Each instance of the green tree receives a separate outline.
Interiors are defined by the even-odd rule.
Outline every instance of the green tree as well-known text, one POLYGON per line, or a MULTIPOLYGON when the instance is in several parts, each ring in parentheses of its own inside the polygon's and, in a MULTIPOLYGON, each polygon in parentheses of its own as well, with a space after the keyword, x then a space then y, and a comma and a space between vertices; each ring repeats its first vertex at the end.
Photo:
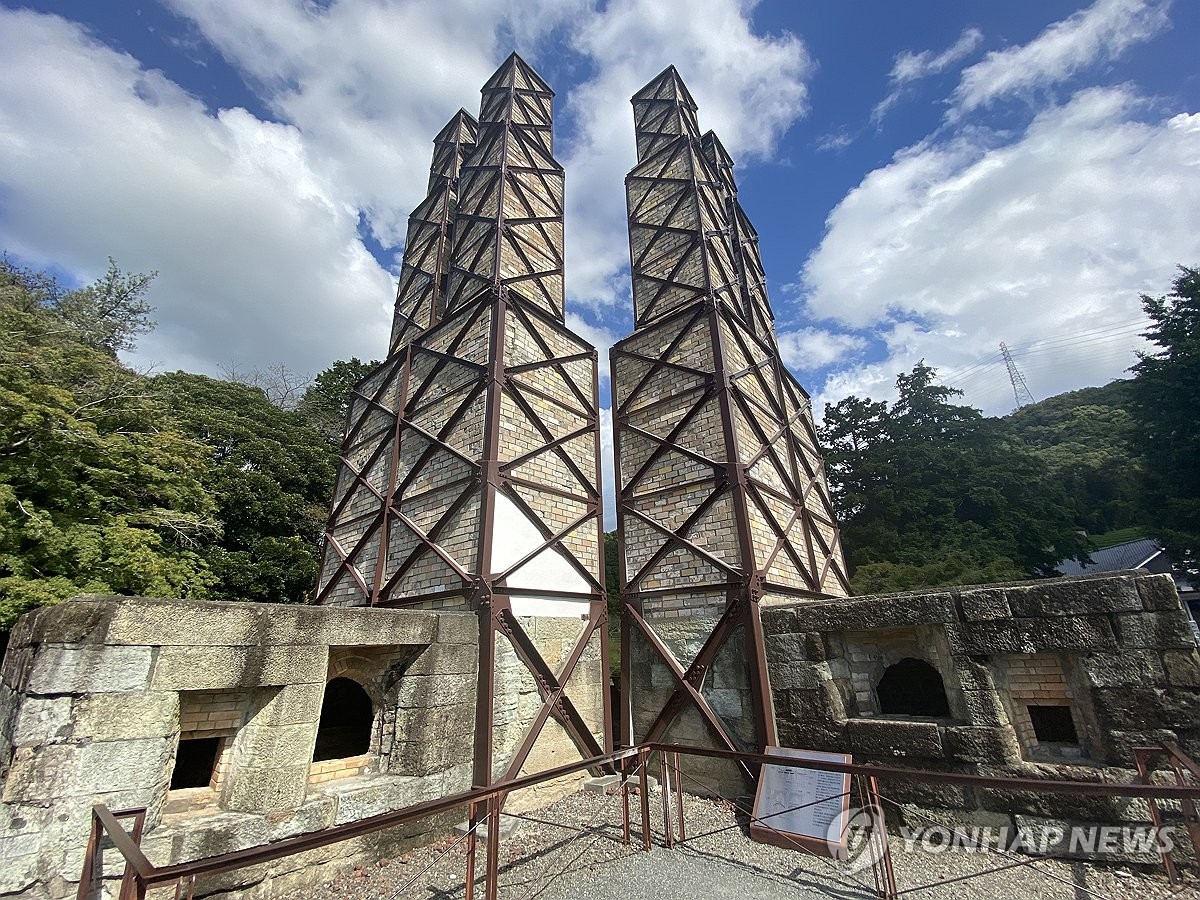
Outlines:
POLYGON ((157 399, 172 409, 174 418, 187 435, 207 446, 208 459, 203 483, 216 506, 223 536, 207 550, 207 562, 219 580, 212 590, 216 598, 268 602, 301 602, 310 597, 317 578, 319 545, 333 485, 337 452, 298 412, 282 409, 271 403, 260 388, 178 371, 150 379, 149 388, 157 399))
POLYGON ((855 591, 901 590, 1048 574, 1057 560, 1084 552, 1063 492, 1046 475, 1038 459, 1019 442, 1006 435, 997 420, 983 418, 979 410, 950 402, 960 392, 937 384, 935 370, 921 363, 897 379, 898 400, 892 405, 851 397, 827 408, 821 431, 835 506, 840 519, 844 545, 855 591))
POLYGON ((610 614, 610 618, 615 617, 619 619, 621 607, 620 594, 621 590, 619 562, 619 548, 616 531, 604 532, 604 553, 607 600, 610 614))
POLYGON ((60 318, 74 329, 80 342, 116 358, 118 351, 134 349, 137 336, 150 332, 156 323, 150 318, 152 310, 145 297, 151 283, 158 273, 124 273, 110 256, 107 270, 95 283, 82 289, 57 294, 49 299, 48 305, 60 318))
POLYGON ((1132 412, 1137 423, 1136 442, 1145 460, 1143 485, 1145 506, 1158 535, 1178 565, 1194 575, 1200 575, 1200 270, 1181 266, 1168 295, 1156 299, 1142 294, 1142 305, 1152 324, 1144 336, 1160 348, 1153 353, 1139 353, 1139 361, 1131 368, 1136 376, 1132 384, 1132 412))
POLYGON ((379 361, 363 362, 355 357, 348 360, 339 360, 317 375, 300 400, 296 410, 306 422, 322 434, 329 443, 339 447, 345 429, 351 394, 355 386, 379 365, 379 361))
POLYGON ((1002 419, 1005 433, 1024 444, 1044 465, 1048 474, 1060 485, 1071 501, 1073 518, 1078 525, 1094 535, 1144 524, 1145 518, 1141 508, 1141 459, 1133 447, 1136 425, 1130 409, 1132 381, 1119 379, 1103 387, 1092 387, 1062 394, 1022 408, 1002 419))
POLYGON ((207 465, 205 448, 171 427, 169 411, 146 392, 144 379, 119 365, 107 347, 94 342, 60 315, 56 299, 64 295, 52 278, 19 270, 6 259, 0 262, 0 631, 6 631, 21 612, 83 592, 205 597, 216 580, 204 559, 204 549, 220 535, 213 505, 201 482, 207 465))

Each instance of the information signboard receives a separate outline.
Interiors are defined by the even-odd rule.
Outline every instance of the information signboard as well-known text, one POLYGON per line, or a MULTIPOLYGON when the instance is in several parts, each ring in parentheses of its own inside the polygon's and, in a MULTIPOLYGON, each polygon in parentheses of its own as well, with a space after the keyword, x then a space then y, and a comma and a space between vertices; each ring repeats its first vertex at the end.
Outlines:
MULTIPOLYGON (((835 857, 845 850, 849 805, 850 775, 815 769, 764 764, 761 771, 750 827, 750 837, 759 842, 792 849, 800 846, 815 853, 835 857)), ((766 747, 766 754, 804 760, 851 763, 852 755, 778 747, 766 747)))

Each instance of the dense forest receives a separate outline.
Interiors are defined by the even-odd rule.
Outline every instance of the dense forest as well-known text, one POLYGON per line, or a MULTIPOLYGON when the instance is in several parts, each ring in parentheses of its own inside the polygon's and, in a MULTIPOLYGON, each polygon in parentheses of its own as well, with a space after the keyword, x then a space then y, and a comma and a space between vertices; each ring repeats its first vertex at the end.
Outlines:
MULTIPOLYGON (((303 603, 315 587, 319 539, 332 486, 348 391, 375 363, 338 361, 310 381, 279 368, 219 379, 187 373, 141 374, 121 364, 117 355, 154 327, 149 299, 154 275, 123 273, 114 262, 95 284, 69 292, 46 274, 22 270, 3 258, 0 267, 0 634, 26 610, 80 593, 114 593, 303 603)), ((1135 365, 1132 378, 1051 398, 998 420, 962 404, 923 363, 898 377, 894 404, 851 396, 826 409, 821 433, 855 591, 861 593, 1054 574, 1056 560, 1085 555, 1099 533, 1152 533, 1164 540, 1176 559, 1195 572, 1200 560, 1200 271, 1181 267, 1170 295, 1143 299, 1154 349, 1135 365)), ((606 536, 610 598, 617 598, 615 538, 606 536)))

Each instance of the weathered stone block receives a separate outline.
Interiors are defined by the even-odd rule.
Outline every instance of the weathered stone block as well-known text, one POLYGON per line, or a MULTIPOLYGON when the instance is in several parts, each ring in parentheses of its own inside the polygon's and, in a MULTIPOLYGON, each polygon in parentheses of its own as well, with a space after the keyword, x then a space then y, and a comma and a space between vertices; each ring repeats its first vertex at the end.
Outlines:
POLYGON ((782 665, 774 665, 769 667, 769 677, 772 690, 783 690, 792 689, 809 690, 818 689, 825 683, 832 679, 825 665, 801 662, 782 665))
POLYGON ((1009 721, 1007 712, 998 695, 993 691, 969 691, 965 690, 961 692, 967 720, 972 726, 994 726, 1007 725, 1009 721))
POLYGON ((72 700, 68 697, 57 697, 49 699, 28 698, 18 707, 12 741, 15 746, 58 743, 71 735, 71 718, 72 700))
POLYGON ((305 764, 287 767, 269 767, 239 766, 229 781, 225 801, 227 808, 234 811, 268 814, 291 811, 300 806, 305 796, 309 765, 305 764))
MULTIPOLYGON (((399 707, 414 709, 429 707, 450 706, 470 700, 474 697, 476 686, 474 676, 443 675, 439 676, 405 676, 397 687, 396 702, 399 707)), ((533 697, 530 702, 534 702, 537 697, 533 697)))
POLYGON ((247 687, 324 682, 327 664, 326 648, 318 646, 270 646, 266 647, 163 647, 154 670, 152 686, 154 690, 211 690, 247 687))
POLYGON ((387 812, 436 798, 441 785, 428 779, 411 777, 384 776, 371 779, 349 779, 339 784, 332 785, 324 792, 338 799, 333 824, 340 824, 387 812))
POLYGON ((7 802, 57 801, 72 796, 119 791, 132 791, 142 797, 143 804, 149 804, 154 791, 160 787, 166 775, 169 742, 163 739, 142 739, 77 745, 63 744, 17 749, 4 789, 3 799, 7 802))
POLYGON ((284 768, 294 766, 308 766, 312 759, 316 728, 316 723, 263 727, 249 725, 239 730, 235 748, 235 763, 239 765, 251 765, 264 768, 284 768))
POLYGON ((1144 608, 1149 611, 1169 611, 1180 610, 1182 606, 1175 583, 1171 575, 1165 574, 1146 575, 1136 578, 1136 586, 1144 608))
POLYGON ((943 729, 943 741, 947 756, 955 761, 968 763, 1003 764, 1020 760, 1020 748, 1012 729, 1004 726, 994 727, 948 726, 943 729))
POLYGON ((994 680, 991 672, 986 664, 975 660, 965 655, 952 656, 953 676, 958 682, 963 691, 994 691, 994 680))
POLYGON ((27 688, 28 679, 33 665, 34 653, 32 649, 27 647, 19 648, 14 647, 10 644, 3 658, 3 662, 0 668, 0 683, 13 691, 24 692, 27 688))
POLYGON ((249 645, 265 642, 270 623, 260 605, 229 602, 134 598, 123 598, 114 608, 106 639, 106 643, 121 645, 167 645, 208 646, 249 645))
POLYGON ((1077 659, 1091 686, 1105 688, 1162 683, 1165 679, 1165 674, 1157 654, 1151 651, 1124 650, 1118 653, 1081 654, 1077 659))
POLYGON ((13 633, 13 646, 28 646, 45 643, 58 644, 99 644, 104 642, 114 602, 126 601, 131 598, 106 595, 81 595, 56 605, 44 607, 22 617, 13 633))
MULTIPOLYGON (((972 789, 956 785, 895 777, 890 777, 880 783, 881 792, 890 799, 900 803, 913 804, 924 808, 947 809, 973 808, 975 804, 972 789)), ((856 762, 864 761, 856 756, 856 762)))
POLYGON ((88 695, 76 699, 72 736, 75 740, 110 741, 169 736, 178 729, 178 694, 174 692, 131 692, 125 693, 88 695))
POLYGON ((330 615, 328 608, 296 606, 287 608, 287 612, 274 619, 271 624, 271 639, 278 644, 320 644, 338 646, 426 645, 435 640, 439 616, 446 615, 424 610, 397 610, 362 607, 344 608, 336 615, 330 615))
POLYGON ((1200 687, 1200 654, 1196 650, 1184 651, 1163 651, 1162 659, 1169 683, 1176 686, 1191 687, 1200 687))
POLYGON ((1106 732, 1105 737, 1108 751, 1105 755, 1105 761, 1112 766, 1137 767, 1133 748, 1150 747, 1157 747, 1165 741, 1176 741, 1179 736, 1176 732, 1168 729, 1151 729, 1140 730, 1113 730, 1106 732))
POLYGON ((1182 609, 1115 615, 1111 618, 1121 648, 1195 649, 1196 645, 1188 616, 1182 609))
MULTIPOLYGON (((1080 821, 1120 822, 1141 821, 1146 807, 1141 802, 1127 798, 1078 794, 1054 793, 1047 791, 1019 791, 982 788, 976 791, 981 806, 986 809, 1016 815, 1029 815, 1047 818, 1062 818, 1080 821)), ((1097 781, 1099 772, 1075 765, 1068 773, 1052 771, 1067 767, 1043 767, 1047 777, 1060 777, 1065 774, 1078 781, 1097 781)))
POLYGON ((1057 579, 1029 585, 1009 587, 1005 592, 1014 615, 1024 617, 1059 616, 1085 616, 1104 613, 1142 610, 1142 603, 1132 577, 1107 577, 1094 579, 1057 579))
POLYGON ((16 838, 0 837, 0 859, 4 860, 0 868, 0 894, 20 894, 34 885, 39 878, 40 858, 38 854, 39 843, 34 837, 34 850, 23 853, 16 852, 24 847, 25 843, 17 844, 26 837, 20 835, 16 838))
POLYGON ((427 647, 405 670, 405 675, 454 675, 473 676, 477 673, 478 657, 477 644, 442 644, 438 643, 427 647))
POLYGON ((29 693, 45 695, 76 693, 97 693, 141 690, 147 686, 153 659, 153 651, 147 647, 102 647, 70 648, 42 647, 34 659, 27 686, 29 693))
POLYGON ((260 705, 252 712, 248 724, 256 726, 287 726, 307 724, 319 721, 324 692, 324 685, 320 682, 284 685, 275 689, 265 688, 257 699, 260 705))
POLYGON ((1106 616, 1065 616, 1056 618, 1014 619, 1004 621, 969 623, 945 626, 952 653, 970 655, 986 655, 1000 653, 1020 653, 1029 654, 1060 650, 1075 650, 1082 651, 1116 648, 1116 639, 1106 616))
POLYGON ((885 759, 901 757, 942 758, 944 754, 939 726, 932 722, 873 719, 852 719, 847 721, 847 738, 855 753, 885 759))
POLYGON ((478 645, 478 618, 472 613, 443 613, 439 615, 435 637, 430 639, 443 644, 461 644, 478 645))
POLYGON ((963 616, 968 621, 983 621, 1009 618, 1012 614, 1003 589, 994 588, 990 589, 963 590, 959 595, 963 616))
POLYGON ((795 630, 804 632, 853 631, 914 624, 951 622, 957 619, 953 592, 939 593, 914 593, 899 595, 889 595, 801 604, 792 608, 795 619, 795 630))
POLYGON ((1187 689, 1166 690, 1150 686, 1132 686, 1112 689, 1096 689, 1094 696, 1097 716, 1113 730, 1140 730, 1173 726, 1187 727, 1200 720, 1200 693, 1187 689))

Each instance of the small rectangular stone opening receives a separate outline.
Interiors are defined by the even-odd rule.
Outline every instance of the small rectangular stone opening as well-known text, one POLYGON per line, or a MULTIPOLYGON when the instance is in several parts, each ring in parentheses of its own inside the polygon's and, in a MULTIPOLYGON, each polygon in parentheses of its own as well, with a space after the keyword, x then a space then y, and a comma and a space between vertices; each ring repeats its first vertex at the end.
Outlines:
POLYGON ((1049 743, 1057 744, 1078 745, 1078 738, 1070 706, 1062 705, 1047 706, 1039 705, 1028 705, 1027 709, 1031 722, 1035 739, 1040 746, 1049 743))
POLYGON ((170 787, 171 791, 195 788, 210 788, 215 780, 217 761, 220 755, 223 739, 216 737, 202 737, 198 738, 180 739, 171 776, 170 787))

